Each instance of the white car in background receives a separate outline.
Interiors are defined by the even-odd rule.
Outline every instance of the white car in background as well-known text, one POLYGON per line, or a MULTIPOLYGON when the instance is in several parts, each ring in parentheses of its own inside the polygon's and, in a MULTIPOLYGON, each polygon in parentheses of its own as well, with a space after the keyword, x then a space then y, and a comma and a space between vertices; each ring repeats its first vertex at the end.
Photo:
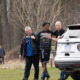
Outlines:
MULTIPOLYGON (((78 74, 79 76, 78 76, 80 80, 80 25, 80 24, 74 24, 72 25, 68 25, 68 29, 67 30, 61 37, 62 38, 58 40, 57 44, 57 48, 55 60, 55 66, 60 69, 60 70, 74 72, 71 74, 76 75, 78 74)), ((74 80, 76 80, 75 78, 74 80)))

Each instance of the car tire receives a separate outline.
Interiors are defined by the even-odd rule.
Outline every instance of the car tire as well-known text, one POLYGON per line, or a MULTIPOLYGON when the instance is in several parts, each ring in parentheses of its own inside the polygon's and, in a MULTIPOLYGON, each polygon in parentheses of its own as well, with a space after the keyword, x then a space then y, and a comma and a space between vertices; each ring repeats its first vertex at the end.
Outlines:
POLYGON ((80 71, 75 71, 77 72, 71 72, 69 73, 70 75, 73 79, 74 80, 80 80, 80 71))

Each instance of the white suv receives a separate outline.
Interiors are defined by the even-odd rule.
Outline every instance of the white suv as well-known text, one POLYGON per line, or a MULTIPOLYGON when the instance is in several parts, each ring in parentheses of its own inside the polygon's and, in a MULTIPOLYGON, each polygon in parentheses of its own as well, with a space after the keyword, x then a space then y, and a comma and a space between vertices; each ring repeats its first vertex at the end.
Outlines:
POLYGON ((75 24, 71 25, 68 25, 68 29, 67 30, 61 37, 62 38, 58 40, 57 44, 57 48, 55 60, 55 66, 61 70, 72 71, 79 71, 80 69, 80 24, 75 24))

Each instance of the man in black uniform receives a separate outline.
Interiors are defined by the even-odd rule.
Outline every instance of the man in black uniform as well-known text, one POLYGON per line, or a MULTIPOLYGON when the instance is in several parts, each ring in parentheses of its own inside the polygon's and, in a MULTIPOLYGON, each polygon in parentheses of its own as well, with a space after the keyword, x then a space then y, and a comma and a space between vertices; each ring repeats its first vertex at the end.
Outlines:
POLYGON ((52 38, 52 40, 57 41, 58 41, 58 38, 59 40, 61 36, 65 31, 62 27, 62 25, 60 21, 58 21, 55 23, 56 29, 56 31, 52 34, 55 34, 53 35, 57 37, 56 38, 52 38))
MULTIPOLYGON (((56 29, 56 31, 52 34, 55 34, 53 35, 57 37, 56 38, 52 38, 52 40, 57 41, 58 41, 58 38, 59 40, 61 36, 65 31, 62 27, 62 25, 60 21, 58 21, 55 23, 56 29)), ((61 71, 60 75, 60 79, 57 80, 66 80, 67 79, 69 75, 68 76, 68 72, 61 71), (64 76, 65 76, 65 77, 64 78, 64 76)))

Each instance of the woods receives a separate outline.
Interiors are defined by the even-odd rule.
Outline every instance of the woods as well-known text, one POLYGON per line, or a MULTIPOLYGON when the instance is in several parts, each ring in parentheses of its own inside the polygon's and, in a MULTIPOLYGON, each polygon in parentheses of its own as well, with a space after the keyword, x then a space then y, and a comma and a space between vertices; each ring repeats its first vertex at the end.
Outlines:
POLYGON ((37 32, 41 30, 42 28, 42 26, 41 26, 43 22, 47 21, 51 23, 51 29, 55 30, 55 28, 54 23, 58 20, 59 20, 63 23, 63 27, 66 28, 67 25, 72 24, 80 23, 80 18, 79 20, 80 12, 80 5, 79 7, 80 1, 78 0, 68 0, 70 1, 64 0, 13 0, 15 1, 11 0, 0 0, 0 44, 4 46, 3 47, 7 50, 9 50, 16 47, 18 45, 20 45, 22 37, 23 37, 24 33, 24 27, 28 25, 32 27, 33 31, 37 32))

